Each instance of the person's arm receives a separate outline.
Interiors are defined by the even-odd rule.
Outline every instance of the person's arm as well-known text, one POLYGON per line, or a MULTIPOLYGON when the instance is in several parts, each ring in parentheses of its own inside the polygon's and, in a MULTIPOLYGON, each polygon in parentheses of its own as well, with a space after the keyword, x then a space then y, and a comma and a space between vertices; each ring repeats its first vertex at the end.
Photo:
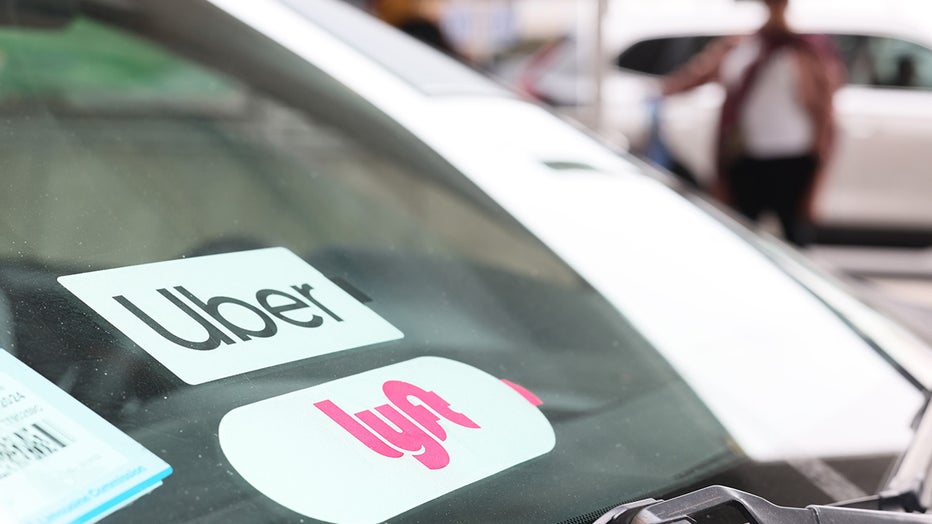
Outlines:
POLYGON ((799 81, 800 96, 807 111, 813 120, 815 137, 814 152, 817 157, 818 164, 814 179, 805 198, 805 212, 810 218, 815 215, 816 198, 825 180, 825 174, 834 148, 835 130, 833 101, 834 93, 845 83, 847 74, 841 58, 828 39, 810 42, 811 48, 796 52, 799 81))
POLYGON ((680 68, 663 78, 662 83, 662 93, 665 97, 689 90, 704 84, 718 79, 720 66, 726 55, 739 42, 740 37, 729 36, 716 39, 707 45, 704 50, 680 68))
POLYGON ((813 120, 816 140, 815 151, 819 158, 821 164, 829 158, 833 144, 834 128, 833 96, 836 91, 844 84, 846 76, 844 65, 829 40, 810 42, 810 48, 801 50, 796 53, 798 71, 800 96, 805 108, 813 120))

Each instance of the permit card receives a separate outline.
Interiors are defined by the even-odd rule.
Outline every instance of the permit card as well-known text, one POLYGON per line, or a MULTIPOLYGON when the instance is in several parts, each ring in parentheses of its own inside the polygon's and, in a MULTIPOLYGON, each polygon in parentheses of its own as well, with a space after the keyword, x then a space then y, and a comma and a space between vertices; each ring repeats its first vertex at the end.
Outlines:
POLYGON ((0 348, 0 522, 49 523, 84 523, 97 521, 156 488, 172 471, 171 467, 128 436, 8 353, 0 348))

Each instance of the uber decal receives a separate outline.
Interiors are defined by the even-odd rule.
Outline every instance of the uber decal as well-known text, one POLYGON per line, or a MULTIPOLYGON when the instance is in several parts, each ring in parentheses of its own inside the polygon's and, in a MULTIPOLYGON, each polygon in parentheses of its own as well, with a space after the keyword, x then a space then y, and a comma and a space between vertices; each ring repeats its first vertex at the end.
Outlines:
POLYGON ((552 425, 530 400, 528 392, 468 365, 443 358, 422 357, 240 407, 226 414, 219 425, 219 440, 225 456, 240 475, 262 493, 291 510, 314 519, 343 523, 379 523, 441 496, 551 451, 556 443, 552 425))
POLYGON ((192 258, 59 277, 59 282, 187 383, 198 384, 275 365, 344 350, 404 338, 402 333, 284 247, 192 258))

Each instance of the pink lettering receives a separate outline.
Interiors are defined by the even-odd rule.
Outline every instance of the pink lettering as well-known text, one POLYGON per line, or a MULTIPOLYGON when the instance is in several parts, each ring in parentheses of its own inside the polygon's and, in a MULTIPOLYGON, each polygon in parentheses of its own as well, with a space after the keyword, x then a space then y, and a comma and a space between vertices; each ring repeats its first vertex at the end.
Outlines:
POLYGON ((363 411, 356 413, 357 417, 388 442, 400 449, 414 453, 415 458, 430 469, 443 469, 449 462, 449 455, 443 446, 435 439, 421 429, 409 419, 392 406, 388 405, 382 405, 375 408, 377 412, 387 419, 394 427, 385 422, 371 411, 363 411))
POLYGON ((447 437, 446 432, 438 422, 442 417, 463 427, 477 429, 481 427, 465 415, 450 408, 450 404, 434 392, 426 391, 419 387, 403 381, 388 381, 383 384, 383 391, 390 402, 396 405, 408 416, 437 437, 440 441, 445 441, 447 437), (411 398, 417 399, 434 411, 432 412, 421 405, 412 403, 411 398))
POLYGON ((329 400, 320 401, 313 405, 371 450, 390 458, 401 458, 406 451, 429 469, 435 470, 445 468, 450 462, 449 454, 441 443, 447 439, 447 433, 440 423, 443 419, 466 428, 480 429, 479 425, 463 413, 453 410, 448 402, 435 393, 403 381, 386 381, 382 389, 390 403, 378 406, 372 410, 359 411, 353 417, 329 400))
POLYGON ((350 415, 329 400, 325 400, 313 404, 335 422, 361 442, 372 450, 387 457, 396 458, 401 458, 404 454, 387 445, 350 415))

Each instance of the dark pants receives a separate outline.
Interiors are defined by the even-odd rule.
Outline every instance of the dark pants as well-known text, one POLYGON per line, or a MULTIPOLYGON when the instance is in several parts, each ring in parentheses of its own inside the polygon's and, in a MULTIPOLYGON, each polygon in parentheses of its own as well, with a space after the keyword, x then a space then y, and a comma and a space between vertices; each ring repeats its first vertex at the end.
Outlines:
POLYGON ((774 212, 779 219, 786 239, 798 246, 805 246, 813 240, 814 234, 812 225, 806 216, 805 201, 813 183, 818 162, 813 154, 800 156, 764 159, 745 157, 738 159, 730 171, 728 176, 730 192, 735 209, 755 222, 761 213, 768 210, 774 212))

